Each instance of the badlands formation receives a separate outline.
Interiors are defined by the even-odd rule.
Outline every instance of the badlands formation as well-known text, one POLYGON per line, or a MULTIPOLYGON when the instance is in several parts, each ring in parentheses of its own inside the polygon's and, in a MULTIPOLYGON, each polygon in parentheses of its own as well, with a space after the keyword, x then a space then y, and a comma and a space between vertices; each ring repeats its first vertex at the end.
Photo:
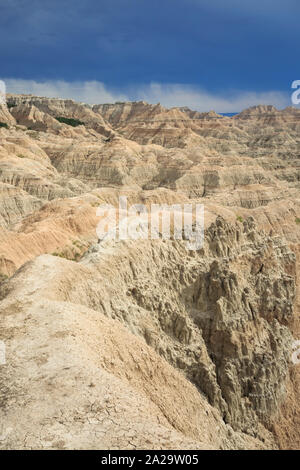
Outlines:
POLYGON ((9 95, 0 112, 0 338, 5 345, 6 362, 0 366, 0 449, 300 449, 299 366, 292 359, 293 345, 300 337, 299 310, 300 236, 300 110, 289 108, 280 111, 271 106, 252 107, 231 118, 211 112, 201 113, 185 108, 166 108, 144 102, 105 104, 91 106, 69 100, 53 99, 24 95, 9 95), (204 246, 198 250, 187 250, 185 240, 128 240, 98 239, 95 228, 100 221, 96 211, 100 204, 118 205, 119 196, 128 196, 128 203, 157 204, 202 203, 205 210, 204 246), (81 125, 68 125, 68 118, 81 125))

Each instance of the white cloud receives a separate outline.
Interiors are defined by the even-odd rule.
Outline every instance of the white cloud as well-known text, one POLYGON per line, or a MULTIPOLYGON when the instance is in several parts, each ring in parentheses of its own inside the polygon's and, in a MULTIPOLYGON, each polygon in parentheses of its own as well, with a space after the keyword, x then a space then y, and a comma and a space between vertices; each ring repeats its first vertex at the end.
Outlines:
POLYGON ((91 104, 113 102, 117 100, 122 101, 127 100, 126 96, 120 93, 116 93, 112 94, 103 83, 97 81, 75 82, 69 82, 58 80, 53 80, 38 82, 33 80, 11 79, 4 79, 5 83, 6 83, 7 93, 30 94, 47 97, 72 99, 91 104))
POLYGON ((275 91, 256 92, 250 91, 233 91, 214 94, 195 86, 180 84, 165 84, 153 83, 132 87, 128 87, 124 90, 118 90, 108 87, 101 82, 96 81, 76 82, 57 81, 51 80, 43 82, 38 82, 33 80, 11 79, 6 79, 5 81, 8 93, 30 94, 49 97, 68 98, 91 104, 108 103, 119 101, 144 100, 153 103, 159 102, 166 107, 181 106, 187 106, 194 110, 205 111, 214 110, 217 112, 238 112, 248 107, 259 104, 272 104, 278 108, 282 108, 291 104, 291 100, 289 91, 285 92, 275 91))
POLYGON ((174 106, 187 106, 194 110, 205 111, 214 110, 218 112, 237 112, 254 105, 261 104, 271 104, 279 108, 282 108, 290 104, 289 95, 278 91, 255 92, 239 91, 224 92, 223 95, 210 93, 206 91, 193 86, 177 84, 170 84, 172 85, 152 83, 149 86, 141 88, 140 95, 144 100, 152 102, 160 102, 167 107, 174 106))

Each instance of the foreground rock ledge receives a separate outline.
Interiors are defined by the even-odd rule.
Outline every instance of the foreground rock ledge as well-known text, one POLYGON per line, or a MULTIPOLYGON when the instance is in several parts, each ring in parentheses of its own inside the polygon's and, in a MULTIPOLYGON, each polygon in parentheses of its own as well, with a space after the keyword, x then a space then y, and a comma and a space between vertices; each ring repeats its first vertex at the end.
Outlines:
POLYGON ((280 238, 275 239, 258 232, 251 217, 242 224, 231 225, 220 217, 206 231, 204 248, 197 252, 189 252, 181 241, 104 242, 91 248, 79 264, 45 254, 26 264, 9 280, 1 283, 1 333, 7 347, 7 364, 1 367, 1 444, 2 448, 233 448, 277 448, 270 429, 286 393, 285 384, 289 370, 291 335, 288 327, 293 315, 295 256, 280 238))

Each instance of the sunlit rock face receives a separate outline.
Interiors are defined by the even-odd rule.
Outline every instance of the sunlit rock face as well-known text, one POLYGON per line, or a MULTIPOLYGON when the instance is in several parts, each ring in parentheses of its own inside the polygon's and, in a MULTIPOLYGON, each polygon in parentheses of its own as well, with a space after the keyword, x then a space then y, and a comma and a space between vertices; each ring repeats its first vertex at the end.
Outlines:
POLYGON ((229 119, 212 111, 200 113, 186 107, 169 109, 144 102, 85 105, 71 100, 53 99, 24 95, 8 95, 6 104, 0 106, 0 339, 6 345, 6 363, 0 366, 0 448, 67 448, 258 449, 299 448, 299 366, 291 361, 294 341, 300 338, 299 318, 300 202, 299 192, 300 110, 291 107, 280 111, 271 106, 255 106, 229 119), (128 205, 143 204, 149 212, 153 205, 203 204, 205 217, 204 243, 200 250, 188 250, 184 238, 129 240, 99 239, 96 229, 100 219, 96 209, 103 204, 118 208, 120 196, 127 196, 128 205))

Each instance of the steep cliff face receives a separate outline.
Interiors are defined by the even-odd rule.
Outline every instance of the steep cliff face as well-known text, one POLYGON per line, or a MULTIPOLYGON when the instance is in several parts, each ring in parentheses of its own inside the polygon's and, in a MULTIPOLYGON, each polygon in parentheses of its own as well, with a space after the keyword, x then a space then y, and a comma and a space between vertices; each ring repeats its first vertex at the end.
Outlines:
MULTIPOLYGON (((162 114, 168 113, 168 110, 159 104, 152 105, 144 101, 137 102, 120 102, 113 104, 106 104, 94 105, 92 109, 96 112, 103 116, 105 120, 109 122, 112 126, 116 127, 124 123, 127 123, 131 121, 136 122, 142 122, 146 120, 153 120, 157 119, 162 114)), ((184 116, 181 112, 181 117, 185 118, 184 116)))
MULTIPOLYGON (((82 388, 93 382, 98 389, 105 386, 104 372, 94 370, 96 360, 106 370, 129 383, 133 394, 135 389, 150 400, 150 417, 144 416, 142 435, 136 436, 136 418, 130 417, 133 440, 144 447, 149 425, 160 395, 160 405, 167 408, 164 425, 167 429, 171 424, 182 435, 170 434, 167 446, 209 446, 193 417, 189 427, 172 416, 186 414, 191 400, 199 402, 198 419, 202 420, 201 409, 206 409, 206 420, 213 438, 209 445, 216 448, 275 446, 269 430, 286 395, 285 385, 289 369, 291 335, 288 328, 293 312, 295 257, 280 239, 275 240, 255 232, 252 218, 241 226, 232 226, 219 217, 207 230, 204 250, 196 254, 187 251, 184 242, 143 241, 142 246, 132 242, 107 241, 92 247, 79 263, 58 260, 54 257, 42 257, 21 269, 12 279, 1 284, 2 330, 9 341, 9 359, 13 358, 14 348, 19 348, 17 373, 10 364, 1 369, 3 383, 10 386, 1 390, 6 409, 15 400, 14 408, 1 422, 7 427, 28 396, 20 387, 27 379, 21 362, 26 360, 25 342, 32 341, 29 351, 37 354, 26 367, 29 375, 34 373, 34 383, 43 380, 30 393, 33 403, 40 399, 41 390, 49 384, 49 373, 56 398, 55 415, 48 402, 43 405, 42 420, 32 427, 27 423, 33 418, 32 404, 23 418, 25 427, 19 430, 17 436, 9 435, 1 443, 5 446, 20 446, 26 433, 28 445, 39 448, 51 428, 59 426, 56 422, 68 388, 75 379, 69 371, 66 384, 62 385, 60 376, 65 368, 77 371, 76 391, 80 404, 86 395, 82 388), (108 337, 105 333, 105 349, 110 348, 109 356, 102 349, 103 325, 110 329, 112 345, 108 347, 108 337), (182 392, 183 386, 186 394, 181 410, 177 409, 173 398, 182 392), (53 330, 53 309, 57 309, 63 317, 53 330), (92 339, 90 329, 96 321, 102 331, 100 338, 95 330, 92 339), (150 392, 148 383, 152 376, 157 384, 156 393, 150 392), (81 342, 88 327, 89 336, 82 352, 81 342), (131 369, 131 358, 125 352, 129 344, 134 358, 131 369), (37 350, 41 335, 43 339, 42 356, 37 350), (49 334, 60 340, 45 340, 50 321, 49 334), (121 334, 114 332, 118 323, 122 323, 121 334), (29 319, 25 331, 22 325, 25 317, 29 319), (206 405, 202 394, 217 411, 206 405), (97 318, 96 312, 112 320, 97 318), (145 366, 149 376, 141 378, 145 366), (70 328, 69 315, 75 315, 70 328), (39 367, 29 368, 33 360, 39 367), (146 364, 150 357, 155 367, 146 364), (12 318, 11 314, 16 308, 18 313, 12 318), (165 385, 159 383, 160 373, 165 385), (44 315, 37 314, 46 308, 44 315), (139 358, 141 349, 144 359, 139 358), (83 363, 87 369, 82 373, 83 363)), ((116 379, 111 379, 110 387, 117 407, 131 414, 134 406, 129 400, 130 392, 125 388, 126 398, 116 395, 118 387, 116 379)), ((90 412, 81 411, 81 423, 87 423, 99 408, 103 409, 93 390, 89 398, 94 404, 90 412)), ((59 434, 65 444, 64 430, 69 420, 75 420, 68 397, 59 434)), ((113 429, 99 417, 86 433, 104 433, 107 425, 110 433, 113 429)), ((78 445, 77 426, 67 439, 67 445, 78 445)), ((157 445, 157 436, 168 431, 156 429, 149 440, 150 445, 157 445)))
MULTIPOLYGON (((72 100, 60 99, 51 99, 39 97, 35 97, 30 95, 7 95, 7 101, 10 106, 19 106, 15 113, 20 115, 23 108, 24 113, 30 107, 35 107, 47 115, 55 118, 58 117, 73 118, 82 121, 87 128, 90 128, 107 137, 112 134, 112 130, 108 124, 103 119, 100 115, 93 112, 90 106, 82 103, 78 103, 72 100)), ((49 116, 47 121, 50 121, 49 116)))
POLYGON ((90 106, 72 101, 11 94, 0 118, 7 126, 0 127, 0 340, 5 341, 8 361, 0 370, 0 447, 5 448, 229 448, 299 448, 299 366, 291 363, 292 344, 299 336, 299 241, 300 233, 299 150, 300 136, 299 111, 289 107, 282 111, 266 106, 253 107, 230 119, 212 112, 201 113, 185 108, 167 108, 142 102, 90 106), (100 219, 96 211, 100 204, 119 205, 119 195, 128 197, 128 204, 144 204, 149 211, 151 204, 203 203, 205 211, 205 233, 203 249, 194 251, 187 250, 185 240, 98 240, 96 227, 100 219), (56 117, 78 120, 83 124, 73 127, 56 117))
MULTIPOLYGON (((273 239, 257 233, 252 218, 245 221, 242 227, 229 225, 220 217, 206 232, 206 245, 200 254, 189 253, 175 242, 159 246, 143 247, 145 262, 133 249, 132 258, 128 264, 126 251, 123 255, 118 251, 123 268, 118 276, 118 291, 110 294, 110 304, 101 297, 102 307, 106 312, 129 324, 133 331, 144 336, 148 344, 176 368, 180 369, 206 396, 212 405, 219 409, 225 420, 234 428, 255 436, 259 435, 259 421, 269 427, 285 396, 285 383, 288 373, 292 338, 288 326, 293 318, 295 256, 280 239, 273 239), (128 300, 132 304, 128 315, 128 300), (124 275, 125 281, 119 277, 124 275)), ((107 248, 99 246, 99 253, 92 248, 91 253, 84 258, 83 263, 89 262, 101 269, 109 265, 113 267, 110 257, 105 255, 107 248)), ((98 296, 91 286, 86 301, 95 308, 98 296)), ((72 288, 67 297, 72 300, 73 292, 72 288)), ((80 288, 80 283, 76 283, 76 293, 80 288)))
POLYGON ((5 104, 0 103, 0 122, 8 125, 11 124, 15 124, 15 121, 13 117, 10 113, 8 107, 7 109, 7 105, 5 104))

